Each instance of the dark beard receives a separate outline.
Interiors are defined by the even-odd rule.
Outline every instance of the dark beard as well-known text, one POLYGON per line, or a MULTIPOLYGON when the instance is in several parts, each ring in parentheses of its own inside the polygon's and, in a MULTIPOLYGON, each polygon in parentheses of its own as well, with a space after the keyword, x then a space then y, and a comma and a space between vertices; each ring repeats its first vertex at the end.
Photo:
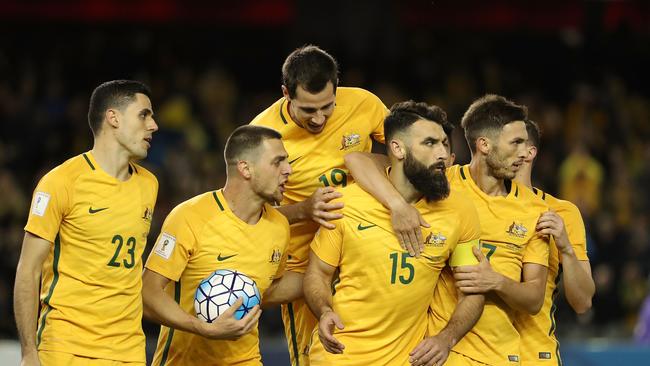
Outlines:
POLYGON ((428 167, 418 161, 412 156, 410 152, 407 152, 404 164, 404 173, 409 181, 425 198, 429 202, 439 201, 448 197, 450 190, 448 181, 444 172, 445 168, 444 162, 435 163, 428 167), (443 169, 441 172, 435 171, 439 168, 443 169))

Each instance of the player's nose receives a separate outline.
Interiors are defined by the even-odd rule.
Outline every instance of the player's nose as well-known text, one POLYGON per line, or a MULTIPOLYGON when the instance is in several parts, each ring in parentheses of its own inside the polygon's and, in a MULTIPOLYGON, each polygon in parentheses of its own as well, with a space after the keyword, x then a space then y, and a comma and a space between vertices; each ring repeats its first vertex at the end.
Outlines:
POLYGON ((286 163, 284 166, 284 168, 282 174, 286 176, 288 176, 292 173, 292 169, 291 165, 287 162, 286 163))
POLYGON ((152 117, 148 126, 148 130, 150 130, 154 132, 158 131, 159 127, 155 120, 152 117))
POLYGON ((324 123, 326 118, 326 116, 320 111, 313 117, 312 118, 312 123, 320 125, 324 123))

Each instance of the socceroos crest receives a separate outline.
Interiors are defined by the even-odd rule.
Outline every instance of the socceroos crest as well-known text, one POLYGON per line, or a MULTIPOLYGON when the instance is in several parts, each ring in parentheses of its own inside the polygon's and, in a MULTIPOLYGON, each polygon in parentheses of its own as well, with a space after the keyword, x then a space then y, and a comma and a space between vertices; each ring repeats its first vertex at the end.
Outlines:
POLYGON ((445 243, 447 238, 442 234, 439 232, 435 235, 432 231, 427 237, 425 241, 425 245, 437 247, 442 247, 445 243))
POLYGON ((148 208, 150 207, 145 207, 144 213, 143 214, 141 218, 145 221, 150 222, 151 222, 153 214, 153 209, 148 208))
POLYGON ((270 263, 279 263, 281 259, 282 255, 282 253, 279 248, 274 248, 270 258, 270 263))
POLYGON ((519 238, 523 238, 525 237, 528 230, 528 229, 524 227, 523 223, 515 223, 514 220, 512 224, 511 224, 506 232, 507 233, 512 236, 519 238))
POLYGON ((351 133, 343 136, 340 150, 346 150, 350 148, 360 144, 361 142, 360 134, 356 133, 351 133))

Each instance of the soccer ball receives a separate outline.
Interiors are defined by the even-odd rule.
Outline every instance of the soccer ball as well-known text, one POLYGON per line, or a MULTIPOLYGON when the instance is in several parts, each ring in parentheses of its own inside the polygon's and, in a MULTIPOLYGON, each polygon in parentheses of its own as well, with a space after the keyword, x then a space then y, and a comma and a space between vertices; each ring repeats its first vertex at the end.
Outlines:
POLYGON ((238 320, 245 316, 254 306, 260 303, 261 297, 254 280, 240 272, 229 270, 217 270, 211 274, 199 284, 195 293, 194 306, 198 318, 206 322, 211 323, 221 314, 233 304, 239 297, 243 298, 243 304, 234 312, 234 317, 238 320))

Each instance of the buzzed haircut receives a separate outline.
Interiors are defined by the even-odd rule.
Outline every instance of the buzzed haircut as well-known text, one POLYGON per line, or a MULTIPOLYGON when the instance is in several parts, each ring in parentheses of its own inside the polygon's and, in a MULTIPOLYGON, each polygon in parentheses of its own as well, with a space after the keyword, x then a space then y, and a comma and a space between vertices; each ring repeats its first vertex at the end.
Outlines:
POLYGON ((525 121, 528 116, 528 112, 527 107, 517 104, 501 96, 489 94, 474 101, 465 113, 460 124, 464 130, 466 139, 472 153, 476 153, 476 140, 480 137, 489 135, 494 136, 498 135, 504 126, 515 121, 525 121))
POLYGON ((114 80, 103 83, 95 88, 90 98, 88 117, 89 126, 96 137, 100 131, 106 109, 114 108, 122 110, 136 99, 136 94, 140 93, 150 97, 151 93, 150 89, 144 84, 140 82, 131 80, 114 80))
POLYGON ((282 83, 286 87, 291 98, 295 98, 298 85, 310 93, 314 94, 322 91, 330 81, 335 89, 338 83, 338 66, 336 60, 328 53, 316 46, 312 45, 306 45, 295 50, 287 57, 282 67, 282 83))
POLYGON ((394 104, 390 109, 389 115, 385 118, 384 125, 384 133, 386 142, 391 140, 396 134, 407 130, 413 124, 417 121, 422 119, 431 121, 437 123, 442 126, 449 139, 451 138, 451 133, 454 127, 447 119, 447 113, 441 108, 434 105, 429 105, 423 102, 417 102, 411 100, 394 104))
POLYGON ((541 131, 539 125, 534 121, 528 119, 526 120, 525 121, 526 128, 528 135, 528 144, 537 147, 538 149, 540 144, 541 138, 541 131))
POLYGON ((251 153, 255 153, 265 140, 270 139, 281 139, 282 135, 278 131, 266 127, 250 125, 244 125, 235 129, 227 139, 224 151, 224 157, 225 161, 228 166, 235 166, 239 161, 250 157, 251 153))

